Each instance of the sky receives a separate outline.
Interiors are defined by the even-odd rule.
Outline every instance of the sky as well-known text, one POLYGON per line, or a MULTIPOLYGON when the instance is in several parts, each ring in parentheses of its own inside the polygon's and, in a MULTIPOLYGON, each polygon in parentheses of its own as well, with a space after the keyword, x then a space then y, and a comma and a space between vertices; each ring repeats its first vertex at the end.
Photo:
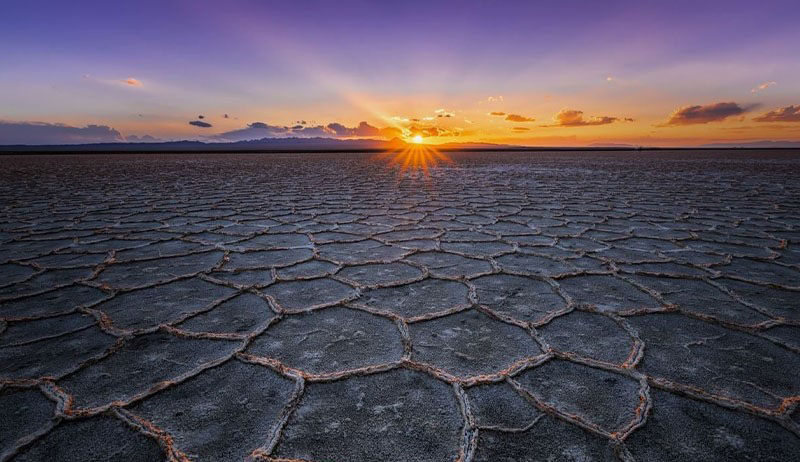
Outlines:
POLYGON ((171 140, 234 141, 267 137, 422 138, 425 143, 480 142, 551 146, 578 146, 613 143, 664 146, 752 140, 800 140, 800 5, 795 1, 589 1, 315 2, 169 0, 133 2, 4 0, 0 26, 0 144, 31 144, 171 140))

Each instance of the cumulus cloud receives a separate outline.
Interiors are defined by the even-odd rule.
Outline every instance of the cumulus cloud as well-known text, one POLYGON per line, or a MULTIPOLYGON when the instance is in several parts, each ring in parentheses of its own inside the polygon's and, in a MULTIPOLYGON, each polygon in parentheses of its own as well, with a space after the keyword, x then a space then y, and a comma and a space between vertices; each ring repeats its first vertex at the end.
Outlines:
POLYGON ((760 116, 753 118, 754 121, 761 122, 800 122, 800 105, 792 105, 768 112, 760 116))
POLYGON ((381 136, 380 129, 371 125, 364 121, 361 121, 357 127, 347 127, 338 123, 331 123, 326 126, 334 135, 341 137, 368 137, 381 136))
POLYGON ((751 93, 756 93, 760 91, 762 91, 768 88, 777 84, 777 82, 773 81, 769 81, 761 84, 757 86, 751 90, 751 93))
POLYGON ((515 122, 531 122, 535 121, 535 119, 516 114, 508 114, 505 119, 505 120, 515 122))
POLYGON ((324 125, 307 126, 305 121, 299 121, 294 126, 284 126, 272 125, 261 122, 250 123, 246 128, 225 132, 214 136, 213 138, 228 141, 240 141, 267 138, 275 138, 298 137, 302 138, 321 137, 349 138, 356 137, 379 137, 392 138, 402 135, 402 130, 393 127, 379 128, 363 121, 353 128, 335 122, 324 125))
POLYGON ((755 107, 754 105, 744 107, 734 102, 721 102, 707 105, 699 105, 687 106, 676 109, 671 115, 666 125, 681 125, 704 124, 711 122, 715 122, 722 121, 730 117, 740 115, 755 107))
POLYGON ((143 85, 141 81, 135 78, 130 77, 122 81, 124 84, 136 87, 142 87, 143 85))
POLYGON ((212 127, 212 124, 200 120, 196 120, 194 121, 190 121, 189 124, 197 127, 204 128, 208 128, 212 127))
POLYGON ((621 121, 631 122, 634 119, 628 118, 621 119, 617 117, 603 116, 597 116, 586 119, 583 115, 583 111, 567 109, 562 109, 559 113, 554 116, 554 124, 550 125, 542 125, 546 127, 568 127, 591 126, 596 126, 610 124, 621 121))
POLYGON ((506 113, 504 112, 492 111, 494 112, 491 112, 487 115, 494 116, 506 116, 506 113))
POLYGON ((112 142, 125 141, 119 131, 108 126, 102 125, 88 125, 84 127, 75 127, 64 124, 57 124, 38 122, 18 122, 0 121, 0 144, 8 145, 13 144, 39 145, 46 144, 78 144, 112 142))

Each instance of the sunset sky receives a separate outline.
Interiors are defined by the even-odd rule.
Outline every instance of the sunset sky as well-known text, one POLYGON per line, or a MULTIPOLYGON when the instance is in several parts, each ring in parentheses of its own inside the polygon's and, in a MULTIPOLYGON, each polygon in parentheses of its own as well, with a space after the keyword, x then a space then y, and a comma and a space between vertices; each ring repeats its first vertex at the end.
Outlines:
POLYGON ((690 145, 733 140, 800 140, 800 7, 796 1, 729 1, 409 2, 292 2, 173 0, 124 2, 8 0, 0 14, 0 144, 194 139, 225 141, 267 137, 422 137, 430 143, 479 141, 527 145, 589 145, 595 143, 690 145))

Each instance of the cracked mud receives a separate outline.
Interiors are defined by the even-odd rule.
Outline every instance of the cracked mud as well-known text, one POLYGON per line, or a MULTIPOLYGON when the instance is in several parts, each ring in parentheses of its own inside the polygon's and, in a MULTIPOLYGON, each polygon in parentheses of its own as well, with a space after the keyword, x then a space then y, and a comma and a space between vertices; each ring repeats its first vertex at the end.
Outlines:
POLYGON ((800 452, 800 156, 787 152, 599 152, 595 153, 452 153, 450 162, 428 169, 402 169, 371 154, 46 156, 4 157, 0 184, 0 461, 469 461, 790 461, 800 452))

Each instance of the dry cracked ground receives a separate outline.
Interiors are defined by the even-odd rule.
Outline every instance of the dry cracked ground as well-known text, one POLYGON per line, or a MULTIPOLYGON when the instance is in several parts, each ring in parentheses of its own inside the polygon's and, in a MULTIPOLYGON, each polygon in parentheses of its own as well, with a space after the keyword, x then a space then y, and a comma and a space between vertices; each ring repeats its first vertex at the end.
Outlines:
POLYGON ((25 461, 467 461, 791 461, 800 453, 800 156, 795 152, 611 152, 603 153, 456 153, 427 170, 367 154, 75 156, 2 157, 0 184, 0 460, 25 461))

